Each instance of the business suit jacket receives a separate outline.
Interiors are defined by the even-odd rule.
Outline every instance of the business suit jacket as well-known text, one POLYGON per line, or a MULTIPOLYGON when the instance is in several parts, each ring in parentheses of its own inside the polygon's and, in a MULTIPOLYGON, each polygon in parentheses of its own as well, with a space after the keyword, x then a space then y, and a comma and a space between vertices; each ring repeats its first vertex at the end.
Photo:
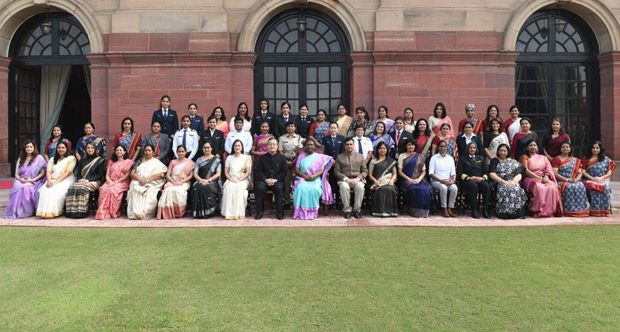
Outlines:
POLYGON ((259 111, 253 116, 252 121, 251 134, 254 135, 258 135, 262 132, 260 128, 263 123, 266 122, 269 124, 270 130, 269 128, 269 133, 273 135, 275 131, 274 129, 275 129, 273 125, 273 119, 275 118, 275 114, 271 113, 272 112, 267 111, 265 116, 263 119, 262 114, 262 113, 263 112, 259 111))
POLYGON ((406 145, 407 147, 408 142, 413 141, 413 137, 411 133, 410 133, 404 129, 403 129, 398 142, 396 142, 396 130, 393 131, 389 133, 389 134, 396 144, 397 149, 394 150, 399 154, 406 152, 407 150, 406 145))
POLYGON ((313 118, 311 116, 307 115, 305 121, 302 122, 302 117, 303 116, 299 115, 295 118, 294 124, 295 122, 296 128, 296 133, 300 135, 303 138, 307 138, 311 124, 315 122, 313 118))
POLYGON ((365 184, 366 178, 368 174, 368 171, 362 154, 353 151, 350 155, 348 152, 340 153, 336 158, 335 167, 334 173, 338 181, 342 181, 346 179, 344 178, 352 179, 360 177, 365 184))
MULTIPOLYGON (((160 153, 159 158, 162 163, 168 165, 169 161, 169 153, 171 148, 171 144, 168 135, 162 132, 160 134, 160 153)), ((151 132, 143 137, 142 142, 142 148, 147 144, 152 145, 155 149, 156 143, 151 132)))
POLYGON ((344 153, 344 143, 345 137, 340 135, 336 135, 335 144, 332 141, 331 135, 326 135, 323 139, 321 143, 324 147, 323 149, 323 153, 330 156, 335 159, 339 154, 344 153))
MULTIPOLYGON (((463 135, 459 135, 456 140, 459 155, 468 155, 467 146, 467 144, 465 138, 463 135)), ((477 135, 473 137, 471 141, 475 143, 477 146, 477 155, 484 156, 484 147, 479 135, 478 137, 477 135)))
POLYGON ((274 117, 273 126, 274 124, 274 131, 273 135, 278 138, 287 133, 286 130, 286 126, 288 122, 292 122, 294 123, 296 115, 289 114, 288 121, 284 121, 284 116, 281 114, 279 114, 274 117))
POLYGON ((267 179, 275 179, 279 182, 284 183, 285 179, 288 169, 287 164, 287 160, 285 156, 279 152, 276 152, 272 157, 270 153, 264 155, 259 158, 257 169, 257 181, 263 182, 267 179))
POLYGON ((190 128, 195 130, 198 134, 200 136, 202 136, 202 134, 205 128, 204 120, 202 116, 195 115, 193 119, 192 119, 190 114, 191 125, 190 123, 190 128))
POLYGON ((200 143, 200 150, 198 155, 201 156, 203 155, 202 151, 202 147, 205 142, 210 142, 212 146, 212 154, 217 156, 221 158, 225 150, 225 140, 223 132, 215 128, 213 135, 211 135, 211 131, 208 127, 201 136, 200 143))
POLYGON ((469 154, 464 155, 460 155, 457 168, 457 178, 464 182, 467 177, 477 176, 475 177, 483 177, 488 180, 488 169, 486 164, 484 160, 484 157, 477 155, 472 159, 469 154))
POLYGON ((169 109, 168 112, 168 116, 164 119, 162 110, 161 109, 154 111, 152 117, 151 126, 157 120, 161 125, 161 132, 166 134, 169 138, 173 137, 176 132, 179 128, 178 116, 175 110, 169 109))

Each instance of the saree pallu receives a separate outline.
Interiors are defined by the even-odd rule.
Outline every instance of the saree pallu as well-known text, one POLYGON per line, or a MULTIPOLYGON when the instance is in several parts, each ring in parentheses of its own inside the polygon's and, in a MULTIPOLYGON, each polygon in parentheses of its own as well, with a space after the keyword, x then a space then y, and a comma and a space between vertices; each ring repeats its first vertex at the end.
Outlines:
POLYGON ((456 160, 458 160, 458 149, 455 137, 451 137, 443 138, 439 136, 435 136, 435 137, 432 144, 436 146, 442 141, 446 142, 447 150, 446 149, 446 154, 451 156, 456 160))
MULTIPOLYGON (((157 219, 171 219, 184 217, 187 207, 187 201, 188 191, 190 187, 190 182, 188 181, 180 185, 174 185, 171 183, 167 183, 164 185, 164 189, 158 203, 157 215, 157 219)), ((187 160, 181 163, 176 160, 172 160, 167 170, 171 173, 170 177, 176 181, 181 177, 186 177, 191 174, 194 168, 194 162, 190 160, 187 160)))
MULTIPOLYGON (((227 219, 240 219, 245 218, 245 213, 247 204, 249 181, 247 177, 245 180, 234 183, 228 179, 224 184, 221 206, 221 214, 227 219)), ((234 155, 229 155, 226 160, 226 167, 229 167, 229 175, 233 178, 239 180, 243 175, 245 170, 251 169, 252 165, 251 156, 242 154, 238 158, 234 155)))
POLYGON ((531 196, 529 209, 534 213, 534 217, 538 217, 563 216, 562 202, 557 183, 549 160, 544 155, 535 155, 531 157, 523 155, 520 162, 530 171, 536 175, 542 177, 546 174, 550 180, 546 184, 537 178, 525 177, 522 184, 527 193, 531 196))
POLYGON ((448 116, 442 119, 443 118, 437 118, 433 116, 432 115, 429 119, 428 124, 431 128, 430 128, 435 135, 440 135, 441 133, 441 126, 445 123, 449 124, 451 136, 455 136, 453 123, 452 122, 450 117, 448 116))
MULTIPOLYGON (((140 133, 134 133, 136 132, 124 135, 118 133, 114 141, 114 146, 121 144, 127 151, 128 159, 133 159, 135 154, 138 152, 138 148, 141 148, 141 144, 142 138, 140 133)), ((159 154, 154 154, 157 155, 159 154)))
POLYGON ((392 131, 395 121, 391 119, 387 118, 384 120, 374 120, 373 122, 373 126, 377 126, 375 125, 379 122, 383 122, 385 126, 385 133, 388 133, 392 131))
POLYGON ((325 122, 324 124, 318 125, 314 131, 311 135, 320 143, 326 135, 328 131, 330 123, 329 122, 325 122))
POLYGON ((547 134, 544 138, 542 144, 547 154, 553 158, 560 154, 560 147, 563 142, 570 141, 570 137, 565 133, 555 138, 552 137, 551 134, 547 134))
POLYGON ((422 154, 426 157, 430 155, 431 151, 432 143, 434 141, 435 135, 434 133, 431 133, 431 135, 427 136, 423 134, 416 138, 417 145, 416 149, 416 153, 422 154))
POLYGON ((312 181, 307 181, 301 177, 297 177, 293 187, 294 219, 300 219, 304 220, 317 218, 321 198, 327 206, 333 204, 333 199, 332 190, 328 180, 327 175, 334 162, 332 157, 318 153, 314 153, 309 156, 304 152, 298 157, 296 165, 303 173, 311 176, 317 174, 319 171, 324 170, 323 174, 319 177, 312 181))
MULTIPOLYGON (((266 135, 257 135, 255 141, 255 150, 258 152, 263 152, 267 153, 268 151, 267 142, 268 144, 269 139, 273 138, 274 136, 270 134, 266 135)), ((252 174, 256 174, 259 160, 261 156, 253 156, 253 159, 252 174)), ((255 188, 256 178, 253 178, 253 183, 255 188)))
POLYGON ((389 182, 397 165, 396 161, 390 158, 387 158, 379 163, 374 158, 370 164, 370 171, 375 179, 376 179, 382 184, 380 185, 373 184, 370 189, 372 193, 371 196, 372 204, 371 209, 371 213, 373 216, 386 217, 394 217, 398 216, 398 211, 397 198, 398 192, 395 185, 389 185, 389 182))
POLYGON ((511 155, 513 159, 517 160, 521 160, 521 156, 527 155, 526 148, 527 141, 534 140, 538 143, 538 137, 535 132, 531 132, 528 134, 517 133, 511 143, 511 155))
MULTIPOLYGON (((218 201, 221 191, 220 178, 206 185, 203 185, 196 181, 193 186, 192 191, 192 198, 191 202, 192 206, 192 216, 195 218, 205 218, 214 215, 218 208, 218 201)), ((219 158, 213 157, 204 161, 201 157, 197 162, 195 170, 201 179, 206 179, 215 175, 216 173, 221 172, 221 163, 219 158)))
POLYGON ((223 132, 224 136, 224 140, 225 140, 229 131, 229 126, 227 122, 222 120, 220 120, 216 125, 215 129, 217 129, 223 132))
POLYGON ((379 136, 375 136, 372 134, 368 137, 371 141, 373 146, 373 151, 380 142, 384 142, 387 146, 388 150, 388 155, 390 150, 391 149, 395 147, 395 143, 391 136, 387 134, 386 134, 379 136))
POLYGON ((104 156, 106 151, 106 140, 103 138, 96 136, 92 136, 90 137, 85 139, 84 137, 80 137, 76 145, 76 152, 80 155, 81 159, 84 156, 85 152, 85 148, 88 143, 93 142, 94 142, 98 149, 99 153, 100 156, 104 156))
POLYGON ((73 155, 62 159, 56 165, 52 159, 46 168, 52 172, 52 180, 55 180, 59 178, 66 172, 71 172, 62 182, 56 184, 50 188, 45 185, 41 186, 39 190, 39 197, 36 215, 43 218, 52 218, 62 215, 68 188, 75 182, 75 177, 72 172, 77 162, 73 155))
MULTIPOLYGON (((66 211, 65 215, 69 218, 85 218, 88 216, 89 208, 89 199, 91 194, 97 190, 98 190, 101 185, 102 180, 97 180, 84 183, 76 181, 68 190, 65 205, 66 211)), ((95 171, 99 167, 103 167, 104 158, 96 157, 85 166, 82 169, 80 176, 83 178, 87 178, 89 174, 95 171)))
MULTIPOLYGON (((408 202, 408 212, 409 216, 426 218, 433 206, 432 190, 430 185, 425 178, 417 184, 411 183, 405 181, 401 181, 401 188, 407 193, 406 197, 408 202)), ((404 158, 402 171, 409 177, 413 179, 420 177, 424 170, 426 156, 415 153, 404 158)))
MULTIPOLYGON (((15 179, 9 192, 9 200, 3 218, 10 219, 14 219, 30 217, 34 214, 38 203, 38 191, 47 179, 44 176, 36 182, 23 183, 15 179)), ((26 178, 31 179, 36 178, 41 170, 46 170, 47 164, 44 159, 43 155, 39 155, 30 161, 25 161, 23 165, 16 171, 22 179, 26 178)), ((19 166, 20 160, 15 164, 19 166)))
POLYGON ((520 131, 520 124, 521 118, 517 118, 517 120, 514 120, 510 119, 506 120, 505 125, 506 131, 509 137, 511 145, 515 145, 514 144, 513 140, 515 135, 520 131))
MULTIPOLYGON (((98 209, 95 218, 98 220, 102 220, 110 218, 116 218, 121 215, 120 210, 123 194, 128 190, 130 182, 129 177, 126 180, 112 185, 105 183, 100 187, 99 194, 98 209)), ((116 181, 129 173, 134 163, 134 161, 127 159, 114 162, 110 160, 107 167, 109 171, 109 176, 112 181, 116 181)))
MULTIPOLYGON (((605 217, 610 215, 610 210, 612 198, 612 192, 609 180, 605 180, 603 184, 587 180, 585 184, 590 205, 590 216, 605 217)), ((610 169, 612 172, 612 176, 617 164, 607 157, 602 161, 591 161, 584 157, 582 161, 587 173, 593 177, 600 177, 605 175, 610 169)))
MULTIPOLYGON (((524 189, 518 184, 514 186, 508 186, 502 183, 494 183, 496 186, 496 195, 497 197, 496 212, 497 217, 503 219, 515 219, 525 216, 525 206, 527 202, 527 195, 524 189)), ((525 169, 523 165, 513 159, 507 159, 501 163, 498 159, 494 159, 491 164, 489 173, 496 173, 497 176, 506 181, 511 181, 518 175, 522 173, 525 169)))
POLYGON ((44 153, 48 156, 49 160, 50 159, 54 157, 55 155, 57 144, 61 141, 62 141, 66 143, 69 150, 70 152, 71 148, 71 142, 67 139, 65 137, 54 142, 50 142, 49 139, 46 145, 44 153))
MULTIPOLYGON (((127 196, 127 214, 129 219, 143 219, 153 218, 157 212, 157 196, 159 191, 166 181, 164 177, 142 185, 136 180, 131 181, 127 196)), ((165 165, 155 158, 151 158, 150 160, 144 161, 134 169, 139 177, 147 178, 159 173, 166 173, 167 169, 165 165)))
MULTIPOLYGON (((474 118, 474 119, 470 121, 472 122, 473 126, 472 130, 473 134, 478 135, 480 135, 480 131, 481 133, 483 129, 483 121, 474 118)), ((459 122, 458 132, 457 135, 462 135, 464 132, 464 125, 467 120, 468 119, 464 119, 460 121, 459 122)))
POLYGON ((339 119, 336 117, 335 119, 338 125, 338 133, 336 134, 346 137, 351 125, 353 121, 353 118, 347 115, 339 119))
POLYGON ((487 140, 487 136, 489 137, 490 141, 488 144, 487 148, 491 154, 493 156, 489 159, 487 156, 486 160, 485 158, 487 165, 489 165, 491 160, 497 156, 497 150, 499 146, 503 144, 507 144, 510 148, 510 143, 507 135, 503 132, 499 134, 494 134, 487 132, 485 135, 485 140, 487 140))
MULTIPOLYGON (((558 184, 562 199, 564 214, 564 216, 573 217, 587 217, 588 215, 587 195, 584 183, 580 181, 572 183, 558 180, 558 184)), ((558 169, 558 174, 568 179, 576 177, 581 171, 581 162, 578 158, 571 157, 563 161, 556 157, 552 161, 552 167, 558 169)))

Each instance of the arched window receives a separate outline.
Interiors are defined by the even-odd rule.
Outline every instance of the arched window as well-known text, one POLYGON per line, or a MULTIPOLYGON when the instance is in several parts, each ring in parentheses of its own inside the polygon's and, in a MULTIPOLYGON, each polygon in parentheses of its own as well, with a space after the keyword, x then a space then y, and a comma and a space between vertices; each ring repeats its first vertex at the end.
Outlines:
POLYGON ((543 10, 532 15, 523 26, 518 36, 516 50, 522 52, 517 59, 516 74, 516 103, 520 110, 522 116, 527 116, 533 119, 533 129, 542 137, 548 130, 551 120, 556 117, 560 119, 574 142, 574 155, 581 155, 589 141, 600 138, 599 75, 597 59, 598 46, 592 32, 583 20, 570 12, 562 10, 543 10))
POLYGON ((261 32, 256 45, 257 59, 255 73, 255 106, 262 97, 269 100, 271 110, 278 112, 282 102, 287 101, 291 104, 291 111, 296 115, 300 104, 307 104, 312 115, 319 109, 325 109, 328 114, 335 113, 338 104, 343 103, 348 107, 349 93, 348 70, 345 57, 349 49, 346 37, 336 22, 328 16, 316 11, 295 9, 279 14, 270 21, 261 32))

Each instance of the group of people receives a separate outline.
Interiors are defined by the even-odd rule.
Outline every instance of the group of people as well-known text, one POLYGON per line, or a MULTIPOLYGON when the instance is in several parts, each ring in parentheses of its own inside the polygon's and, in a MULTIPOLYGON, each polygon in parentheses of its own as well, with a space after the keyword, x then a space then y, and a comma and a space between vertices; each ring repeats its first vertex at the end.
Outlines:
POLYGON ((118 218, 124 205, 130 219, 177 219, 189 213, 195 218, 207 218, 220 214, 227 219, 245 218, 250 189, 254 191, 257 219, 263 218, 265 200, 273 200, 277 218, 282 220, 292 201, 294 219, 313 219, 318 217, 320 204, 332 205, 337 196, 345 218, 360 218, 365 196, 373 216, 392 217, 399 215, 399 197, 403 196, 408 214, 414 217, 427 217, 436 203, 444 217, 455 217, 454 207, 459 190, 465 193, 474 218, 490 218, 491 193, 496 195, 495 211, 498 218, 524 218, 528 209, 534 217, 559 216, 608 216, 611 198, 610 180, 616 164, 606 156, 601 142, 593 142, 582 159, 574 158, 569 136, 558 119, 553 120, 549 132, 540 143, 529 118, 520 118, 517 106, 510 107, 510 119, 502 121, 497 105, 488 106, 485 119, 476 119, 475 104, 465 105, 465 118, 458 123, 457 134, 444 104, 438 102, 431 117, 415 120, 412 108, 405 109, 402 116, 390 119, 386 105, 377 109, 378 118, 372 122, 365 107, 357 107, 352 118, 344 105, 337 106, 338 116, 329 122, 326 110, 318 110, 316 120, 308 114, 308 106, 300 105, 298 115, 292 115, 290 103, 282 102, 280 115, 270 112, 268 100, 260 100, 260 110, 250 117, 247 103, 239 103, 235 116, 228 123, 222 107, 215 107, 205 124, 195 103, 189 105, 179 127, 177 113, 170 108, 170 96, 163 96, 151 122, 151 132, 143 136, 135 131, 133 121, 129 116, 121 121, 121 131, 114 136, 114 150, 109 161, 105 160, 106 140, 95 135, 95 124, 88 122, 73 151, 71 142, 65 138, 62 126, 56 125, 41 155, 33 141, 24 142, 16 165, 15 178, 4 218, 42 217, 51 218, 64 214, 70 218, 84 218, 95 205, 97 219, 118 218))

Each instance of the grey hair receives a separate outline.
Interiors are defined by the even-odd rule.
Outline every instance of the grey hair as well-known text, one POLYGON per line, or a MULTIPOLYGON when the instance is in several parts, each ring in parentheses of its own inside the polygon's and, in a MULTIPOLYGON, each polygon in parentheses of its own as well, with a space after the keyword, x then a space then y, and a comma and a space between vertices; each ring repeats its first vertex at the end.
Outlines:
POLYGON ((465 106, 465 110, 470 109, 470 108, 475 110, 475 104, 468 104, 465 106))

